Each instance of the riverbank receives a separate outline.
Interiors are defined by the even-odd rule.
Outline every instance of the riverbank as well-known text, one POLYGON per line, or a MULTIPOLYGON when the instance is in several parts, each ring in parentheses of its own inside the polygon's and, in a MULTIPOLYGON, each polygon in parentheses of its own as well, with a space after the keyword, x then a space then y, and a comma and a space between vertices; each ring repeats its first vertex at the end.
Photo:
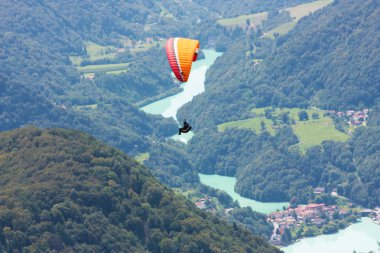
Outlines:
POLYGON ((280 246, 288 245, 299 239, 307 237, 312 237, 323 234, 330 234, 338 232, 341 229, 343 229, 356 222, 360 218, 360 214, 356 209, 345 206, 332 205, 328 206, 322 203, 318 204, 312 203, 314 204, 300 205, 295 208, 289 208, 285 210, 269 214, 268 219, 273 225, 274 229, 270 240, 272 244, 280 246))
POLYGON ((236 178, 232 177, 223 176, 217 175, 212 175, 198 174, 200 178, 201 183, 214 188, 224 191, 231 196, 234 201, 238 201, 241 207, 246 207, 248 206, 252 208, 252 210, 262 213, 267 214, 277 211, 289 206, 289 202, 261 202, 246 198, 235 192, 234 187, 236 183, 236 178))
MULTIPOLYGON (((276 236, 278 231, 278 240, 286 230, 284 229, 289 229, 290 236, 289 241, 285 243, 291 246, 308 239, 317 238, 326 236, 326 234, 333 235, 340 234, 356 224, 357 221, 360 221, 360 216, 369 214, 377 216, 380 210, 376 209, 372 210, 354 206, 345 198, 338 196, 339 200, 336 205, 328 206, 321 204, 300 205, 295 209, 288 208, 290 203, 264 203, 244 198, 234 191, 234 186, 236 182, 236 178, 217 175, 209 175, 199 174, 201 182, 206 185, 224 191, 232 197, 233 199, 239 201, 241 207, 249 206, 255 211, 267 214, 269 220, 274 225, 274 229, 271 242, 276 245, 283 246, 282 242, 273 242, 273 235, 276 236), (276 220, 276 213, 279 219, 276 220), (281 223, 282 229, 279 228, 281 223)), ((202 205, 202 201, 196 201, 195 203, 199 208, 207 210, 207 206, 202 205)), ((370 222, 380 230, 380 226, 369 218, 361 218, 370 222)), ((316 251, 314 252, 339 252, 338 251, 316 251)), ((356 249, 353 246, 351 251, 340 251, 343 252, 351 252, 356 249)), ((372 240, 372 244, 376 245, 376 241, 372 240)), ((310 252, 301 250, 297 252, 310 252)), ((225 210, 226 213, 232 210, 225 210)), ((380 235, 378 239, 380 242, 380 235)))

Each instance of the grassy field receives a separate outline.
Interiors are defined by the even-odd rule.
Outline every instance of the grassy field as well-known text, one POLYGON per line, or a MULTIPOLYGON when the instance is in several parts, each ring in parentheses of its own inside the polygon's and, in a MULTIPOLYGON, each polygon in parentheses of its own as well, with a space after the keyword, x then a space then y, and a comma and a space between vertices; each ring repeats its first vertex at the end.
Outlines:
POLYGON ((111 74, 116 75, 120 74, 125 73, 128 71, 125 69, 121 70, 119 70, 107 71, 106 74, 111 74))
POLYGON ((92 61, 104 59, 111 59, 115 58, 116 54, 116 47, 114 46, 102 46, 92 42, 85 42, 86 52, 87 52, 88 58, 79 56, 71 56, 69 57, 73 65, 77 66, 81 66, 80 65, 83 60, 88 60, 92 61))
POLYGON ((297 21, 291 21, 293 22, 288 22, 281 25, 265 33, 263 36, 268 38, 275 39, 275 38, 274 34, 276 33, 280 35, 283 35, 287 33, 294 28, 297 23, 297 21))
POLYGON ((268 15, 268 13, 266 12, 260 12, 262 13, 258 13, 247 15, 243 15, 235 18, 223 19, 218 20, 218 22, 219 24, 228 28, 231 28, 239 26, 240 27, 245 27, 246 23, 246 20, 249 19, 252 25, 253 24, 255 27, 260 24, 267 19, 268 15))
MULTIPOLYGON (((314 109, 307 109, 309 120, 300 122, 298 114, 301 110, 300 108, 284 108, 282 109, 276 108, 272 114, 273 116, 277 116, 283 113, 288 113, 290 118, 295 120, 295 124, 291 125, 294 132, 297 136, 300 142, 296 144, 303 153, 310 147, 321 144, 324 140, 345 141, 349 139, 349 135, 339 131, 335 127, 333 121, 330 117, 324 116, 324 112, 322 110, 314 109), (319 117, 318 119, 312 119, 312 113, 317 113, 319 117)), ((276 133, 271 120, 265 118, 265 110, 271 107, 266 107, 264 108, 256 108, 251 111, 255 115, 253 118, 229 122, 218 125, 218 129, 221 133, 227 128, 246 128, 259 133, 261 130, 261 122, 265 123, 266 130, 272 134, 276 133)))
POLYGON ((349 135, 346 134, 335 129, 334 123, 331 118, 326 117, 316 120, 310 120, 303 122, 298 121, 294 127, 293 125, 293 130, 299 139, 300 143, 296 145, 299 147, 302 152, 306 152, 307 149, 313 146, 321 144, 325 140, 341 141, 343 142, 349 139, 349 135))
POLYGON ((264 37, 270 38, 274 39, 274 34, 277 33, 281 35, 283 35, 287 33, 294 28, 294 27, 301 18, 306 16, 324 7, 333 2, 333 0, 318 0, 313 2, 309 3, 302 4, 284 9, 284 11, 288 11, 290 16, 293 18, 293 21, 281 25, 271 30, 264 34, 264 37))
POLYGON ((113 59, 116 55, 115 50, 117 49, 113 46, 102 46, 95 43, 90 42, 86 42, 85 44, 87 53, 89 55, 89 59, 92 61, 102 59, 113 59))
POLYGON ((117 71, 126 71, 127 67, 128 67, 129 63, 121 63, 117 64, 109 64, 93 65, 89 65, 82 67, 77 67, 78 70, 83 73, 97 73, 117 71))
POLYGON ((253 118, 242 120, 235 121, 224 123, 220 125, 218 125, 218 131, 223 132, 224 132, 226 128, 245 128, 250 129, 258 134, 261 130, 261 122, 265 122, 266 130, 269 131, 273 136, 275 132, 275 131, 273 127, 272 126, 272 121, 267 119, 264 117, 256 117, 258 118, 253 118))
POLYGON ((95 109, 93 110, 97 109, 98 105, 99 104, 92 104, 88 105, 76 106, 77 109, 95 109))
POLYGON ((149 153, 141 153, 134 157, 134 158, 136 161, 142 164, 144 161, 149 159, 150 155, 149 153))
POLYGON ((286 8, 285 11, 288 11, 291 17, 297 21, 303 17, 308 15, 324 7, 333 2, 333 0, 319 0, 309 3, 301 4, 294 7, 286 8))

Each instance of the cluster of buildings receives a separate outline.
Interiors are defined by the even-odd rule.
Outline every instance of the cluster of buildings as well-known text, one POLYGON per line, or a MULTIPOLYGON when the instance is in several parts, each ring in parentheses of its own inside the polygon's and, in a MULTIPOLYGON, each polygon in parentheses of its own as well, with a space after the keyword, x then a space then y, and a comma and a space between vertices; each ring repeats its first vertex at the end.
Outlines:
POLYGON ((378 207, 374 209, 364 209, 359 212, 361 215, 362 216, 368 216, 372 218, 372 219, 376 224, 380 225, 380 207, 378 207))
POLYGON ((197 201, 195 203, 196 207, 198 207, 200 209, 207 209, 209 204, 211 200, 211 198, 210 200, 207 196, 203 198, 201 198, 197 201))
POLYGON ((360 111, 349 110, 345 111, 346 112, 331 110, 326 112, 330 115, 334 115, 340 118, 344 118, 349 125, 358 126, 365 126, 368 119, 368 117, 369 109, 364 109, 360 111))
POLYGON ((327 223, 329 219, 333 219, 333 214, 337 212, 341 215, 345 215, 346 211, 340 209, 336 206, 327 206, 324 204, 311 204, 307 205, 300 205, 296 208, 289 208, 286 210, 272 213, 268 216, 268 220, 274 225, 274 229, 273 233, 271 237, 271 242, 276 245, 281 245, 282 243, 281 238, 286 228, 291 229, 297 227, 301 225, 301 223, 307 222, 320 227, 327 223))

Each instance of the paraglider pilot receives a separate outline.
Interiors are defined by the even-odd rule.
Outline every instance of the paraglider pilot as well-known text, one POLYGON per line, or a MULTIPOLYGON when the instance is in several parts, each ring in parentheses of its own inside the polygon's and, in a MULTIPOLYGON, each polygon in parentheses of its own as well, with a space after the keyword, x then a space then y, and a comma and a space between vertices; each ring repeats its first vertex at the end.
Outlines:
POLYGON ((187 122, 185 118, 183 122, 183 126, 184 127, 180 128, 179 129, 178 135, 181 135, 181 133, 188 133, 192 128, 187 122))

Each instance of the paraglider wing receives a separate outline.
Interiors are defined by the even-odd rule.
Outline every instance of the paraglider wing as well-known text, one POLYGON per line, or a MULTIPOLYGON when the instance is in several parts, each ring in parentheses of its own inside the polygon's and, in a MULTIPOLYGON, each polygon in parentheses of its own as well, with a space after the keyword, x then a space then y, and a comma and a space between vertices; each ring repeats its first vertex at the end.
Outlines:
POLYGON ((166 51, 168 60, 171 67, 177 79, 182 82, 187 82, 189 77, 193 61, 196 61, 198 53, 199 47, 199 41, 190 39, 182 38, 169 38, 166 43, 166 51))

